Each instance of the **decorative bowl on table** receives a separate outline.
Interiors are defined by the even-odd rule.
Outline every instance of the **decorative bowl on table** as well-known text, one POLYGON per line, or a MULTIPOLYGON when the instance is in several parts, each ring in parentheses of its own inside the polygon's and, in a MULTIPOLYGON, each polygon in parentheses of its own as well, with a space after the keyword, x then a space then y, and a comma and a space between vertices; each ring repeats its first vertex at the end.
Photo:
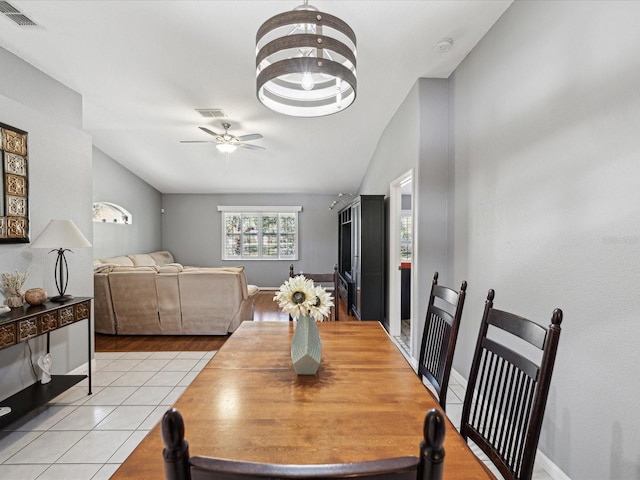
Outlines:
POLYGON ((25 300, 31 305, 39 305, 43 303, 47 300, 47 292, 42 288, 33 288, 25 291, 25 300))

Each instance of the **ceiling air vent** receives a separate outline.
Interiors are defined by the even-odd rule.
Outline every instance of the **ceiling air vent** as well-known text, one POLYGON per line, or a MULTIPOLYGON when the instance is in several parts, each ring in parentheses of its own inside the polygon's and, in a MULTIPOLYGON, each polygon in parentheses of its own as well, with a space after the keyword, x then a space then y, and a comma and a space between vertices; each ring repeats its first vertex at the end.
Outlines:
POLYGON ((20 26, 37 26, 37 24, 17 9, 7 1, 0 1, 0 13, 4 14, 8 18, 15 23, 20 26))
POLYGON ((223 110, 219 108, 211 108, 207 109, 196 109, 196 111, 200 113, 203 117, 208 118, 227 118, 227 116, 223 110))

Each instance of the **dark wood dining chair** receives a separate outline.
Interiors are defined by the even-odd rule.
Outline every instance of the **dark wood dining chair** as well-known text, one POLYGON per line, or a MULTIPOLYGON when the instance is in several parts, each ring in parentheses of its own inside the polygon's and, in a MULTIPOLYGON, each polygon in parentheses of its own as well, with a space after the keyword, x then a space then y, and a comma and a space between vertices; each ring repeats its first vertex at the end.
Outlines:
POLYGON ((473 359, 463 407, 460 432, 465 439, 473 442, 489 457, 506 480, 530 480, 531 478, 561 330, 562 312, 559 308, 553 311, 550 326, 546 328, 520 316, 493 308, 494 290, 489 290, 473 359), (519 342, 520 348, 515 347, 519 342))
POLYGON ((463 281, 459 291, 438 284, 438 272, 434 272, 428 306, 421 342, 417 373, 421 380, 425 377, 436 391, 441 408, 446 411, 446 400, 449 380, 462 312, 466 296, 467 282, 463 281))
POLYGON ((185 428, 182 416, 177 409, 172 408, 165 413, 162 420, 162 435, 165 446, 163 452, 166 480, 204 480, 293 479, 297 480, 316 479, 346 479, 350 478, 384 480, 441 480, 443 471, 445 424, 442 414, 435 409, 431 409, 425 416, 423 431, 424 440, 416 446, 419 456, 409 456, 340 464, 283 464, 261 463, 201 456, 190 456, 188 443, 185 439, 185 428))
MULTIPOLYGON (((338 265, 336 264, 332 273, 311 273, 303 272, 302 275, 318 284, 332 284, 333 291, 332 294, 334 306, 332 309, 333 315, 329 317, 330 321, 332 316, 334 321, 339 321, 338 290, 338 265)), ((289 277, 292 278, 295 276, 293 263, 292 265, 291 263, 289 271, 289 277)), ((292 320, 291 316, 289 320, 292 320)))

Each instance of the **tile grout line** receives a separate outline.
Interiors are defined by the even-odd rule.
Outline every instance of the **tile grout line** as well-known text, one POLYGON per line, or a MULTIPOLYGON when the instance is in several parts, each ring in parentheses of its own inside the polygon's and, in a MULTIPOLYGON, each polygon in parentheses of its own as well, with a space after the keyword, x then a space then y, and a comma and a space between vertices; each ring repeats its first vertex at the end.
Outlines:
MULTIPOLYGON (((33 434, 32 438, 0 463, 0 473, 3 467, 12 468, 28 467, 37 465, 46 467, 34 478, 48 476, 46 472, 55 466, 59 469, 72 468, 76 466, 99 466, 97 471, 85 479, 104 478, 103 474, 120 465, 119 455, 125 459, 137 446, 140 442, 161 420, 157 410, 172 405, 216 353, 207 351, 194 352, 186 355, 179 352, 150 352, 143 358, 126 358, 127 354, 137 352, 118 352, 118 355, 110 354, 103 356, 97 351, 95 358, 97 367, 93 372, 121 372, 104 385, 94 385, 101 390, 94 391, 94 396, 109 389, 135 387, 128 395, 111 400, 107 399, 108 405, 86 403, 92 398, 70 396, 69 403, 55 403, 55 399, 45 407, 59 407, 59 411, 69 410, 62 416, 44 430, 3 430, 7 435, 33 434), (128 432, 127 438, 120 439, 113 446, 106 461, 96 462, 58 462, 93 432, 99 433, 128 432), (32 446, 34 442, 48 433, 83 432, 85 433, 62 451, 52 454, 52 462, 34 463, 7 463, 14 457, 32 446), (149 412, 142 417, 135 418, 136 425, 131 429, 103 429, 97 428, 115 414, 117 418, 120 407, 149 407, 149 412), (86 428, 75 428, 54 430, 54 427, 69 419, 71 415, 85 408, 90 411, 101 407, 114 407, 109 412, 86 428), (113 384, 128 374, 135 372, 150 372, 149 376, 136 385, 114 386, 113 384), (133 370, 146 360, 164 361, 160 366, 157 361, 151 370, 133 370), (143 388, 157 389, 162 394, 153 400, 145 400, 144 392, 143 388), (161 385, 146 385, 155 377, 162 373, 168 373, 161 381, 161 385), (126 404, 137 394, 141 396, 140 403, 126 404), (134 445, 126 445, 137 436, 140 438, 134 445), (179 363, 172 368, 170 364, 177 361, 179 363), (125 447, 129 450, 119 454, 125 447)), ((30 422, 51 409, 46 408, 24 422, 30 422)), ((87 388, 81 384, 71 388, 87 388)))

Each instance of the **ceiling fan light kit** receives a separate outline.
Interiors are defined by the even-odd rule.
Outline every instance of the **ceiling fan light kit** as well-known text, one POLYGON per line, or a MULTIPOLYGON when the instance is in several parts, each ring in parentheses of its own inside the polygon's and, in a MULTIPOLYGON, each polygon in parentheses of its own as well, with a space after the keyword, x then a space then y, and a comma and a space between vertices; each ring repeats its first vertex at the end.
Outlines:
POLYGON ((197 127, 201 130, 214 137, 214 140, 202 141, 203 140, 191 141, 181 141, 181 143, 215 143, 218 151, 225 154, 227 170, 228 171, 229 154, 235 152, 238 147, 253 150, 264 150, 265 148, 261 146, 250 144, 244 142, 251 140, 257 140, 263 138, 261 134, 257 133, 236 136, 229 133, 228 131, 231 125, 225 122, 222 125, 224 129, 224 133, 217 133, 206 127, 197 127))
POLYGON ((232 153, 237 149, 237 145, 235 145, 231 143, 219 143, 215 146, 220 152, 225 153, 232 153))
POLYGON ((317 117, 337 113, 349 107, 355 101, 357 89, 356 64, 356 36, 352 29, 342 20, 332 15, 318 11, 306 1, 296 9, 273 16, 261 25, 256 36, 256 61, 257 95, 259 101, 272 110, 287 115, 302 117, 317 117))

